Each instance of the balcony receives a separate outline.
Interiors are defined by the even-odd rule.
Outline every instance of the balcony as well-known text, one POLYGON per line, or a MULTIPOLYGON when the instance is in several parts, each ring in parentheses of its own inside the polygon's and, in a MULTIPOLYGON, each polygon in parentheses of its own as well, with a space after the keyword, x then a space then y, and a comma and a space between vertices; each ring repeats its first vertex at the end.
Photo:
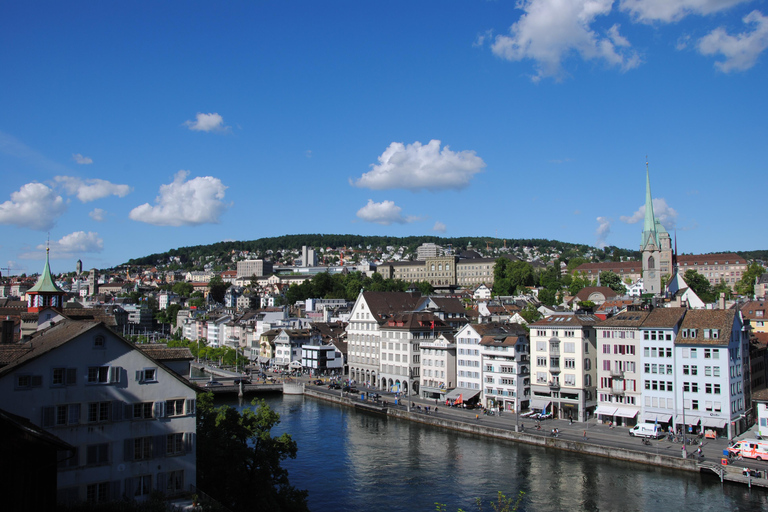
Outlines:
POLYGON ((610 375, 612 378, 623 379, 624 377, 624 373, 622 370, 616 369, 611 369, 610 371, 610 375))
POLYGON ((611 393, 614 395, 622 396, 626 393, 622 385, 622 387, 618 387, 614 386, 616 387, 611 388, 611 393))
POLYGON ((557 366, 550 365, 549 369, 550 373, 560 373, 561 371, 561 370, 558 364, 557 366))
POLYGON ((552 381, 548 381, 547 385, 552 389, 559 389, 560 387, 559 380, 550 380, 552 381))

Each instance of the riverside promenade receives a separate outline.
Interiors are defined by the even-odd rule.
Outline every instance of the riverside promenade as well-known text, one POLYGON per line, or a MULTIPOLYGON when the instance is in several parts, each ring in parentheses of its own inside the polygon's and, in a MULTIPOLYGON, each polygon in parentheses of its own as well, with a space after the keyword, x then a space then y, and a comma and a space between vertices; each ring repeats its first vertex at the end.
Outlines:
MULTIPOLYGON (((639 438, 629 436, 627 427, 611 428, 593 421, 586 423, 570 422, 566 420, 544 420, 540 422, 541 430, 536 430, 536 420, 516 417, 512 412, 489 416, 479 411, 453 407, 416 397, 404 397, 395 404, 395 394, 358 386, 358 393, 351 394, 305 383, 305 396, 336 403, 373 413, 467 433, 544 447, 691 472, 708 473, 724 481, 767 488, 768 463, 750 460, 736 461, 726 467, 721 464, 724 449, 729 445, 727 439, 702 439, 703 458, 699 459, 695 454, 698 444, 687 445, 687 454, 683 457, 683 444, 670 442, 666 439, 650 440, 647 445, 639 438), (362 393, 376 393, 381 397, 375 401, 360 398, 362 393), (761 474, 759 478, 743 472, 745 468, 761 474), (558 436, 552 436, 552 429, 558 429, 558 436), (428 405, 431 412, 425 412, 428 405)), ((738 438, 754 438, 754 434, 749 431, 738 438)))

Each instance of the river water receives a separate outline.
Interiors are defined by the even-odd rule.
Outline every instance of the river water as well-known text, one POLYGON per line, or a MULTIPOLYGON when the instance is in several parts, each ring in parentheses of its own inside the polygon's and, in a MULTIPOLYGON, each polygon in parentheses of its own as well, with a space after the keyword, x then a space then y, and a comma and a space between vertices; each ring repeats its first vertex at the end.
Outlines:
MULTIPOLYGON (((500 491, 509 496, 525 492, 520 510, 535 512, 588 510, 593 511, 745 511, 768 510, 768 492, 730 484, 722 485, 716 477, 681 472, 464 434, 363 412, 310 398, 286 395, 267 399, 267 403, 281 415, 281 423, 272 434, 288 432, 298 444, 298 457, 283 463, 289 472, 292 486, 309 491, 309 505, 312 512, 363 511, 410 512, 435 510, 435 503, 445 503, 447 512, 476 510, 475 498, 483 499, 485 512, 491 510, 487 503, 500 491)), ((216 401, 236 406, 237 402, 216 401)))

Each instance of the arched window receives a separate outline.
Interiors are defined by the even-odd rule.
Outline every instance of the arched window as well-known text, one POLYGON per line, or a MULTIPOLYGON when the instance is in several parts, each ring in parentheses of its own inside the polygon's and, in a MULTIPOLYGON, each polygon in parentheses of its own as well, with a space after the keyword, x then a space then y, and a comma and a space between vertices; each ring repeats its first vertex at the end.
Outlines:
POLYGON ((651 269, 655 268, 655 260, 653 256, 650 256, 648 260, 648 268, 651 269))

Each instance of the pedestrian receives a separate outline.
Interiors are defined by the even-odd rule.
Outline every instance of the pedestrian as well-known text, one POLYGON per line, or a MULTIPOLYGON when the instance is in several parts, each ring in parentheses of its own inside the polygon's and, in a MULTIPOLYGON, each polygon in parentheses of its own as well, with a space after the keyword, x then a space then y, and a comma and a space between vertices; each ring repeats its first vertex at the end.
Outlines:
POLYGON ((476 414, 476 420, 479 420, 479 414, 476 414))
POLYGON ((585 429, 583 432, 583 440, 586 441, 587 439, 587 434, 585 429))
POLYGON ((685 459, 687 455, 686 449, 684 445, 681 450, 681 455, 683 459, 685 459))
POLYGON ((434 413, 437 414, 437 411, 438 409, 436 405, 434 408, 434 413))

